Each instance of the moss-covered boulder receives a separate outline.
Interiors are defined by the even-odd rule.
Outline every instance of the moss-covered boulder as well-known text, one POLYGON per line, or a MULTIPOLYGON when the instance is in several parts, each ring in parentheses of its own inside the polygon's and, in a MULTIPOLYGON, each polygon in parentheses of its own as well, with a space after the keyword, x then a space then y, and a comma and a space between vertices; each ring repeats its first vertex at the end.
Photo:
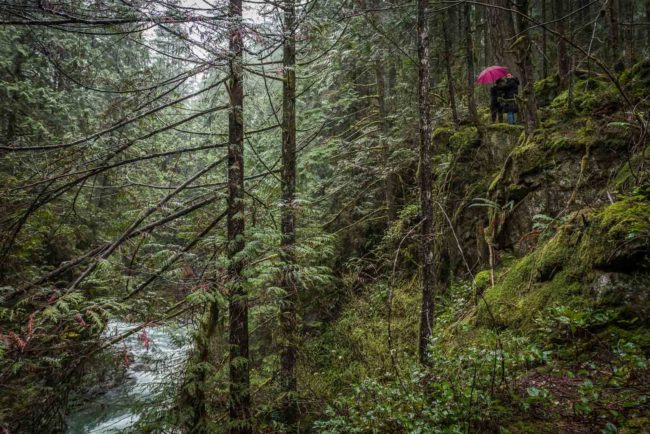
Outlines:
POLYGON ((534 83, 534 90, 537 103, 542 107, 547 106, 557 97, 560 91, 560 83, 559 76, 555 74, 544 79, 538 81, 534 83))
POLYGON ((634 98, 646 98, 650 89, 650 57, 636 64, 622 73, 620 80, 626 91, 634 98))
POLYGON ((576 213, 555 229, 550 225, 539 237, 555 230, 554 234, 545 241, 540 240, 539 245, 532 253, 498 270, 495 286, 486 290, 484 297, 486 301, 479 306, 477 319, 480 323, 526 329, 534 326, 534 320, 548 308, 554 305, 559 305, 583 308, 590 306, 602 306, 618 309, 628 319, 636 315, 639 321, 647 321, 647 314, 650 310, 650 289, 648 275, 650 251, 650 201, 643 195, 629 197, 599 210, 576 213))

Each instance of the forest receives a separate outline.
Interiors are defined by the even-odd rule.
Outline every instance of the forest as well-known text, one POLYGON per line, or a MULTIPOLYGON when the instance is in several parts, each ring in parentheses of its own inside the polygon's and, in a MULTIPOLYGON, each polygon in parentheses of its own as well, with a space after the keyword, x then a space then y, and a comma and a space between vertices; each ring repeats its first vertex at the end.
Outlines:
POLYGON ((650 433, 650 0, 0 0, 0 434, 80 433, 650 433))

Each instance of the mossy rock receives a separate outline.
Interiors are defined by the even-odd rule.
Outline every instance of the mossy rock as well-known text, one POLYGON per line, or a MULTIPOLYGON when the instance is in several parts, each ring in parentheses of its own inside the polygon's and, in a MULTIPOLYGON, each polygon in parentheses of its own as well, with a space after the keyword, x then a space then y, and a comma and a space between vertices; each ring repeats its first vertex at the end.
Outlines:
POLYGON ((476 127, 465 127, 457 130, 449 139, 449 144, 452 150, 468 150, 476 147, 480 145, 480 138, 478 130, 476 127))
POLYGON ((588 238, 582 245, 579 253, 584 261, 599 269, 607 271, 628 271, 650 268, 649 258, 650 252, 650 202, 645 195, 637 195, 625 198, 605 208, 600 212, 594 215, 590 223, 592 230, 587 234, 588 238))
POLYGON ((595 148, 599 148, 611 150, 626 150, 634 139, 636 132, 637 125, 624 121, 613 121, 615 122, 610 122, 600 127, 593 144, 595 148))
POLYGON ((596 125, 591 117, 586 116, 584 117, 576 118, 563 125, 561 129, 558 128, 548 129, 537 132, 536 139, 546 148, 552 151, 565 150, 583 152, 594 144, 598 139, 598 130, 596 125))
POLYGON ((650 309, 650 300, 647 273, 649 267, 650 239, 650 201, 643 195, 623 199, 598 211, 576 213, 557 229, 556 233, 531 253, 498 271, 495 286, 486 290, 484 296, 488 309, 484 303, 479 304, 477 319, 481 324, 528 329, 534 326, 534 318, 547 308, 555 304, 578 308, 599 305, 617 308, 628 316, 641 315, 650 309), (632 270, 639 274, 633 279, 617 280, 628 283, 622 286, 617 284, 609 285, 604 280, 598 288, 598 279, 602 279, 603 271, 629 274, 632 270))
POLYGON ((600 275, 594 282, 591 287, 593 297, 597 306, 608 307, 614 308, 617 312, 619 317, 635 321, 640 318, 644 320, 650 319, 650 276, 646 273, 624 273, 608 272, 600 275))
POLYGON ((512 171, 516 174, 515 178, 525 175, 538 172, 549 162, 548 151, 543 144, 540 144, 537 140, 542 138, 541 136, 535 135, 536 136, 530 137, 513 149, 511 156, 513 161, 512 171))
POLYGON ((474 280, 474 285, 476 289, 480 292, 484 291, 490 286, 491 282, 491 270, 483 270, 475 275, 474 280))
POLYGON ((536 100, 541 107, 548 106, 558 95, 560 91, 560 83, 559 76, 555 74, 544 79, 536 81, 534 84, 534 89, 536 100))
POLYGON ((571 254, 571 249, 558 238, 553 238, 539 249, 519 260, 511 267, 500 272, 496 285, 485 292, 485 303, 489 306, 492 316, 487 310, 487 306, 479 306, 479 322, 485 322, 489 324, 492 320, 496 321, 496 325, 527 328, 533 325, 533 320, 538 313, 554 302, 565 304, 571 298, 578 295, 582 292, 582 286, 577 282, 573 281, 571 270, 564 270, 565 265, 571 254))
POLYGON ((621 84, 622 84, 627 92, 636 98, 645 98, 650 90, 650 57, 636 64, 622 73, 620 79, 621 84))
POLYGON ((506 189, 506 201, 513 201, 516 203, 524 199, 527 195, 534 190, 528 186, 520 184, 510 184, 506 189))
POLYGON ((572 106, 569 108, 569 90, 562 91, 550 104, 550 110, 557 116, 600 116, 604 114, 610 114, 618 110, 623 103, 621 96, 613 84, 604 78, 600 79, 591 78, 586 80, 580 80, 573 85, 573 93, 572 106))
POLYGON ((435 143, 448 144, 450 137, 454 135, 455 129, 448 127, 437 127, 432 133, 432 141, 435 143))

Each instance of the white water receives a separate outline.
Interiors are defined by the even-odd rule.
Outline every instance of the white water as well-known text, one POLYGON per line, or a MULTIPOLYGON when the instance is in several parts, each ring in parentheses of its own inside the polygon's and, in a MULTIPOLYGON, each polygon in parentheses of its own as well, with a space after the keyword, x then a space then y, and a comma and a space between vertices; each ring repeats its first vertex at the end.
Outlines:
MULTIPOLYGON (((141 418, 140 410, 155 402, 160 396, 162 386, 174 384, 178 380, 190 347, 188 336, 185 329, 162 327, 146 327, 146 335, 149 341, 147 349, 142 332, 137 332, 115 346, 118 351, 127 350, 130 361, 127 371, 127 381, 94 398, 68 417, 67 434, 103 434, 124 432, 141 418)), ((138 325, 111 320, 107 329, 107 336, 115 336, 123 333, 138 325)))

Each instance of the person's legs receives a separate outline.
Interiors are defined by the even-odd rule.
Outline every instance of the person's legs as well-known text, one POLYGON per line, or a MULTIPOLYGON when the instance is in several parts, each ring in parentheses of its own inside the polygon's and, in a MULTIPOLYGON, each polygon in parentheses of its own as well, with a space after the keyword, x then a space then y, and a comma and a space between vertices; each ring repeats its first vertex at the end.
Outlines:
POLYGON ((491 108, 491 117, 492 123, 494 123, 496 122, 497 114, 497 110, 493 108, 492 110, 491 108))
POLYGON ((514 125, 515 123, 515 115, 514 113, 509 111, 507 114, 508 122, 509 124, 514 125))

